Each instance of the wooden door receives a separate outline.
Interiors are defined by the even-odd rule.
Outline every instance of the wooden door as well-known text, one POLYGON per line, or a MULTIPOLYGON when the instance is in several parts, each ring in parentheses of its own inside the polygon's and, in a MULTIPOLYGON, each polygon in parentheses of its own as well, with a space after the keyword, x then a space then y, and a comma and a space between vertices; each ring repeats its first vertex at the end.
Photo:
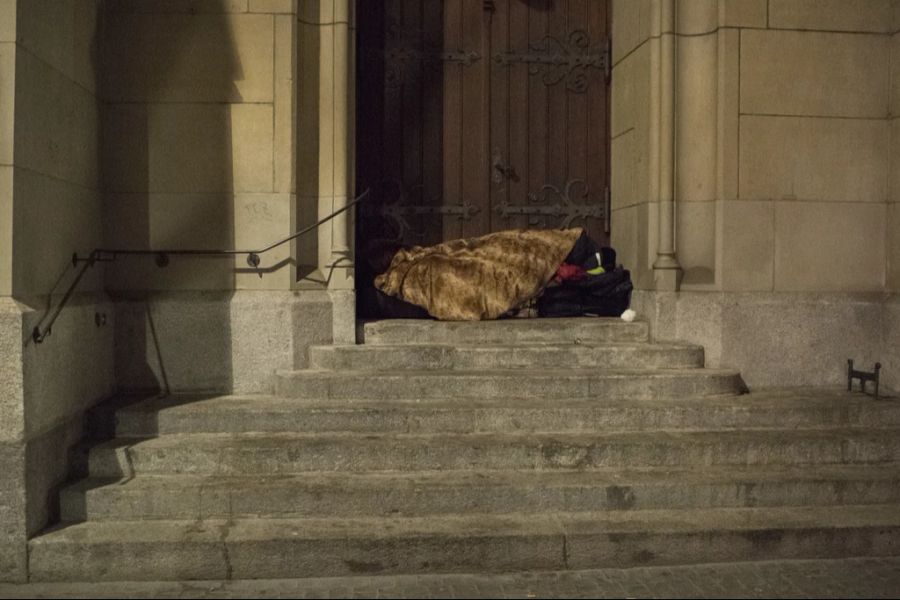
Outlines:
POLYGON ((608 0, 387 0, 383 2, 360 1, 360 68, 358 138, 358 189, 372 188, 374 193, 358 221, 361 239, 394 238, 408 244, 426 244, 513 228, 545 228, 582 225, 602 244, 608 241, 607 199, 609 175, 608 0))

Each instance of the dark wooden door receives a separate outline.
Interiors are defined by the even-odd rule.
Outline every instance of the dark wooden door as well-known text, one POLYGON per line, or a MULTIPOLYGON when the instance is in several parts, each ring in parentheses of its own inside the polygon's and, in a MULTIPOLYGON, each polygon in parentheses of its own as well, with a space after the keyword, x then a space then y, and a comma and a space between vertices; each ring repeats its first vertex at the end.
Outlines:
POLYGON ((426 244, 513 228, 545 228, 582 225, 600 242, 608 241, 607 194, 609 177, 608 0, 363 0, 358 4, 360 25, 357 141, 358 189, 372 188, 374 194, 358 218, 360 240, 397 239, 407 244, 426 244))

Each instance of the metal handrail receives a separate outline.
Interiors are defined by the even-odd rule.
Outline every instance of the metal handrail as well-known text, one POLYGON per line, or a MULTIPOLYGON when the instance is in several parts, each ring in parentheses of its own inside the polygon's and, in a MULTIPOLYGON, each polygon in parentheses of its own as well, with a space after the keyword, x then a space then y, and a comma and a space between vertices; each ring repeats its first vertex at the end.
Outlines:
POLYGON ((285 238, 258 250, 224 250, 170 249, 160 250, 95 249, 85 257, 79 257, 77 253, 73 254, 72 261, 73 267, 83 264, 61 300, 48 319, 46 315, 32 330, 32 340, 36 343, 42 343, 47 336, 51 334, 52 326, 71 297, 85 272, 99 262, 113 262, 120 256, 156 255, 156 266, 163 267, 169 265, 169 255, 221 257, 230 257, 240 255, 247 255, 247 264, 256 270, 261 262, 260 255, 312 231, 361 202, 370 193, 369 188, 349 203, 313 224, 285 238))

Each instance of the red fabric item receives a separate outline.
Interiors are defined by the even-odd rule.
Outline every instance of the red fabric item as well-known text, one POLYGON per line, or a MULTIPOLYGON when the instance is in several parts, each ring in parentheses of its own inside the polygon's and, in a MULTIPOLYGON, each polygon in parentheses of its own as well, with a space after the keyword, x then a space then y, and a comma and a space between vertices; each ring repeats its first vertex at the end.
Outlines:
POLYGON ((563 262, 558 268, 554 279, 558 284, 568 280, 577 281, 581 280, 587 277, 587 272, 580 266, 563 262))

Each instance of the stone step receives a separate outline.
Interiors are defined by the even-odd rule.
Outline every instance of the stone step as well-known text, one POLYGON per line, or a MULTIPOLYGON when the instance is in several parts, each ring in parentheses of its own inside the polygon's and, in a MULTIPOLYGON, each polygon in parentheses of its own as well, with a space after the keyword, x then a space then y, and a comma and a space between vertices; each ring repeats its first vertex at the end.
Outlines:
POLYGON ((561 400, 502 398, 479 400, 432 399, 428 402, 396 401, 369 402, 300 400, 270 396, 121 396, 100 406, 94 420, 106 423, 102 436, 148 437, 184 433, 301 432, 461 433, 535 431, 549 432, 632 431, 663 429, 777 429, 843 427, 900 428, 900 402, 874 402, 871 398, 831 387, 799 394, 788 390, 774 390, 737 396, 730 395, 672 400, 619 401, 561 400))
POLYGON ((258 519, 90 522, 57 526, 28 541, 30 581, 91 581, 287 578, 406 573, 497 572, 685 564, 726 561, 900 555, 900 504, 862 506, 718 509, 486 515, 392 518, 258 519))
POLYGON ((417 344, 512 344, 538 342, 557 343, 643 342, 649 340, 649 330, 646 322, 638 321, 628 323, 617 318, 582 318, 510 319, 493 321, 459 322, 402 319, 377 321, 365 323, 362 328, 362 341, 367 344, 403 344, 413 342, 417 344))
POLYGON ((309 360, 312 368, 344 371, 349 370, 426 370, 449 369, 467 370, 584 368, 611 369, 699 368, 704 366, 703 347, 682 344, 614 343, 601 345, 584 343, 578 344, 569 343, 564 345, 554 344, 480 345, 391 344, 347 346, 320 346, 310 348, 309 360))
POLYGON ((131 479, 108 480, 84 479, 61 490, 60 515, 63 521, 169 519, 286 518, 396 516, 479 513, 600 512, 610 510, 634 510, 782 506, 833 506, 850 501, 854 504, 900 504, 900 466, 831 465, 816 467, 705 467, 701 470, 659 469, 540 472, 532 471, 493 471, 386 473, 321 473, 268 477, 139 476, 131 479))
POLYGON ((746 389, 738 371, 719 369, 661 369, 643 370, 544 369, 519 372, 512 370, 468 371, 387 371, 377 372, 355 371, 337 372, 308 370, 276 372, 275 394, 285 397, 315 399, 379 400, 384 399, 477 398, 508 397, 553 399, 570 398, 592 398, 599 402, 610 399, 629 399, 636 400, 740 393, 746 389))
POLYGON ((569 469, 592 469, 669 466, 674 467, 696 467, 714 465, 774 465, 877 464, 900 461, 900 432, 896 429, 869 430, 849 429, 845 430, 775 430, 711 432, 669 431, 614 433, 521 434, 503 433, 471 434, 274 434, 198 434, 170 435, 157 438, 117 438, 91 448, 88 453, 89 475, 99 478, 115 478, 149 474, 241 475, 250 476, 294 474, 315 471, 361 472, 374 471, 569 469))

